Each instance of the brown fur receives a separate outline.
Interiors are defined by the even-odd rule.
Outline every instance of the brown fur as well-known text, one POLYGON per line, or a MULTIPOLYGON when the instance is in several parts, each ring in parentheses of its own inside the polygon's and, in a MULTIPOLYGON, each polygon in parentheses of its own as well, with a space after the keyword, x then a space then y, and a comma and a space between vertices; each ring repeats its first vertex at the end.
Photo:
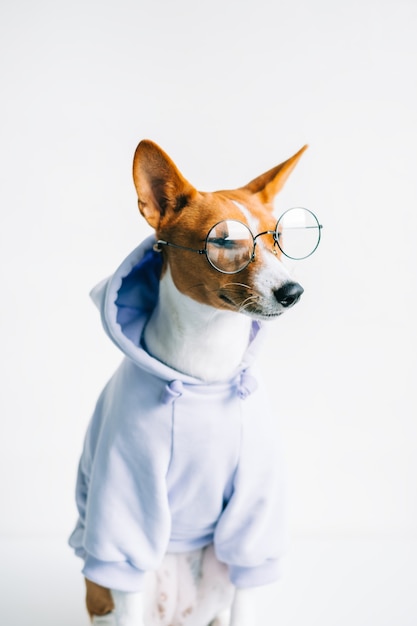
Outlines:
POLYGON ((114 608, 114 604, 110 590, 86 579, 86 601, 87 609, 91 619, 92 619, 94 615, 101 616, 110 613, 114 608))

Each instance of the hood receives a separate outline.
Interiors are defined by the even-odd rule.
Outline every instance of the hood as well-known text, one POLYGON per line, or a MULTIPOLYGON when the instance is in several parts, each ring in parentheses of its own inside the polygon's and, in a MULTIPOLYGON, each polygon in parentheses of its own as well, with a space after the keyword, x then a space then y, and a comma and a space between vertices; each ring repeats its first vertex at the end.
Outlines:
MULTIPOLYGON (((142 344, 142 335, 146 324, 158 300, 159 292, 159 281, 162 269, 163 257, 152 249, 156 240, 153 235, 146 239, 125 259, 112 276, 102 281, 92 290, 90 295, 100 312, 104 330, 121 351, 137 365, 148 372, 166 381, 179 380, 188 384, 201 384, 201 380, 177 371, 148 354, 142 344)), ((253 321, 250 342, 241 364, 233 374, 232 379, 251 365, 258 350, 262 335, 262 326, 259 322, 253 321)))

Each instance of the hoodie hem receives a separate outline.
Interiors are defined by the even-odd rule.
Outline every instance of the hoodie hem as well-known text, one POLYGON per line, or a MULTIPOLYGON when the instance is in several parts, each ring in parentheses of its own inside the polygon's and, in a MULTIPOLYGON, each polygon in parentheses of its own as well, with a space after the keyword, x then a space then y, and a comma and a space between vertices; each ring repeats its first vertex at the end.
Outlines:
POLYGON ((281 562, 278 560, 271 560, 261 566, 253 567, 244 567, 229 565, 229 574, 231 582, 238 588, 245 588, 262 586, 270 584, 277 581, 281 575, 281 562))
POLYGON ((87 579, 106 588, 127 592, 136 592, 143 591, 145 572, 137 569, 128 562, 107 562, 101 561, 90 555, 86 557, 84 568, 82 572, 87 579))

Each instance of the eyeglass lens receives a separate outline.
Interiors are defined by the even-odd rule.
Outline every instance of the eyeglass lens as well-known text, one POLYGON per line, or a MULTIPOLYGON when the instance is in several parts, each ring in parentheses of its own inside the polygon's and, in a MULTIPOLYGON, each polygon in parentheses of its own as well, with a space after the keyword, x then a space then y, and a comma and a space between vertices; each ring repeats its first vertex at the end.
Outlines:
POLYGON ((300 260, 309 256, 314 252, 318 245, 320 240, 320 225, 315 215, 307 209, 301 208, 293 208, 286 211, 280 218, 277 224, 278 244, 281 250, 287 257, 300 260))
POLYGON ((238 221, 232 220, 225 220, 215 225, 210 231, 206 240, 206 251, 208 259, 213 266, 218 270, 227 273, 235 273, 246 267, 252 257, 254 244, 252 234, 246 225, 238 221))

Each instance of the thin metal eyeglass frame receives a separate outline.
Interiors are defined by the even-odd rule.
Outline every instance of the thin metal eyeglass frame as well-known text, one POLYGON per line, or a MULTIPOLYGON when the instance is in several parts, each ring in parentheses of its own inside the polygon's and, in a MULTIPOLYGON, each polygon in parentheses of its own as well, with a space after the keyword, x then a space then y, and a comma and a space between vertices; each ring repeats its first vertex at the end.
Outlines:
POLYGON ((154 244, 153 249, 158 252, 162 251, 161 246, 166 246, 184 250, 192 251, 201 255, 205 255, 208 262, 215 270, 225 274, 236 274, 244 270, 251 263, 255 261, 256 239, 261 236, 268 234, 273 234, 274 242, 279 248, 282 253, 288 258, 292 260, 302 260, 307 258, 313 254, 319 245, 321 238, 321 230, 323 227, 319 222, 317 217, 313 212, 308 209, 303 208, 303 210, 311 214, 318 224, 311 226, 289 227, 286 229, 305 229, 318 228, 318 237, 316 245, 310 253, 303 257, 292 257, 285 252, 281 247, 279 243, 279 230, 278 232, 279 223, 288 212, 300 207, 295 207, 286 210, 277 221, 276 226, 274 230, 269 230, 259 233, 255 237, 247 225, 239 220, 231 219, 229 220, 221 220, 211 227, 205 239, 205 247, 202 249, 197 249, 176 244, 163 240, 159 240, 154 244), (251 255, 246 264, 240 269, 233 271, 227 271, 219 269, 211 260, 207 250, 208 238, 213 229, 223 222, 228 221, 235 222, 242 225, 247 229, 251 236, 253 241, 253 247, 251 255))

